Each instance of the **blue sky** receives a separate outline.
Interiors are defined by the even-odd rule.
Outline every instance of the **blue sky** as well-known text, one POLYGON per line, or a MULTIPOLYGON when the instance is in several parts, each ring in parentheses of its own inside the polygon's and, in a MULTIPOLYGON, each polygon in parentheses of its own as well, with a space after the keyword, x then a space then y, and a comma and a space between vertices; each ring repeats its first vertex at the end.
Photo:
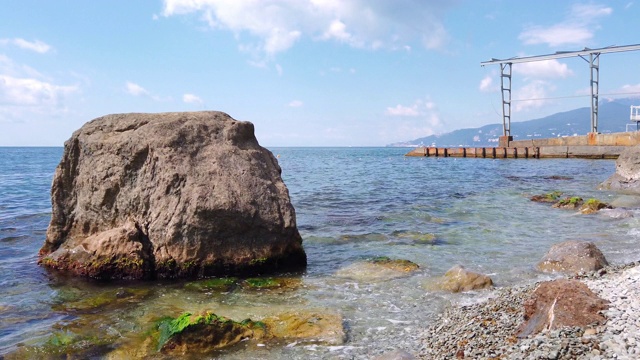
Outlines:
MULTIPOLYGON (((259 142, 265 146, 379 146, 459 129, 501 122, 499 66, 480 67, 480 62, 492 59, 546 54, 558 51, 640 43, 640 4, 634 1, 370 0, 258 0, 64 1, 0 0, 3 9, 0 13, 0 146, 61 146, 84 122, 109 113, 217 110, 254 123, 259 142)), ((517 122, 589 105, 589 66, 581 58, 514 65, 513 94, 515 100, 512 121, 517 122)), ((640 106, 640 51, 602 55, 600 61, 600 98, 636 97, 640 106)))

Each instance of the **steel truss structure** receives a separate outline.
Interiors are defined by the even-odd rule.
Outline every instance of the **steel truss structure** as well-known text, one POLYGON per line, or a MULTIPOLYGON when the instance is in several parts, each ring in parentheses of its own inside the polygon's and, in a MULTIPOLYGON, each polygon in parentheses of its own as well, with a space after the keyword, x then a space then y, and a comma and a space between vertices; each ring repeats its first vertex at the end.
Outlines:
POLYGON ((501 68, 501 88, 503 120, 503 135, 507 137, 511 136, 511 113, 512 91, 512 64, 556 59, 574 57, 579 57, 588 62, 590 67, 591 107, 591 132, 597 133, 598 123, 598 104, 599 82, 599 63, 600 55, 606 53, 633 51, 640 50, 640 44, 634 45, 616 46, 594 49, 585 48, 579 51, 559 51, 553 54, 524 57, 515 57, 502 60, 493 58, 489 61, 481 62, 481 66, 499 64, 501 68))

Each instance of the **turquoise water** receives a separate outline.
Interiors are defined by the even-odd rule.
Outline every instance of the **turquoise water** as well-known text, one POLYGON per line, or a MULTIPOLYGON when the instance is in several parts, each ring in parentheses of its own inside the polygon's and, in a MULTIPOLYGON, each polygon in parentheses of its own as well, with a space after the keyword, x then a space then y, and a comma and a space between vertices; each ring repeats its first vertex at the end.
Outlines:
POLYGON ((230 358, 290 358, 348 356, 353 349, 380 350, 372 331, 392 338, 430 321, 447 303, 473 302, 488 296, 488 291, 454 295, 431 291, 426 284, 456 264, 490 275, 498 287, 549 278, 535 271, 535 265, 552 244, 571 239, 594 241, 612 264, 638 260, 640 249, 635 245, 640 237, 638 218, 616 219, 602 215, 582 215, 531 202, 527 197, 556 190, 586 198, 595 197, 608 202, 615 201, 620 195, 595 190, 596 186, 614 172, 614 161, 508 159, 404 158, 405 148, 273 148, 292 199, 309 263, 307 271, 295 277, 299 284, 291 290, 206 292, 186 290, 183 283, 152 282, 123 284, 103 284, 54 276, 36 265, 37 252, 43 243, 50 215, 49 192, 53 173, 62 153, 62 148, 0 148, 0 354, 47 354, 55 344, 70 343, 84 351, 83 357, 109 357, 110 352, 133 342, 159 315, 178 316, 181 312, 210 310, 238 320, 250 317, 256 319, 289 309, 318 309, 343 315, 349 339, 345 345, 336 347, 293 343, 288 346, 244 346, 215 355, 230 358), (377 256, 406 259, 419 264, 419 271, 401 278, 362 278, 349 271, 358 261, 377 256), (138 295, 104 303, 99 301, 100 295, 114 293, 130 288, 138 295), (90 346, 75 340, 88 338, 101 340, 90 346))

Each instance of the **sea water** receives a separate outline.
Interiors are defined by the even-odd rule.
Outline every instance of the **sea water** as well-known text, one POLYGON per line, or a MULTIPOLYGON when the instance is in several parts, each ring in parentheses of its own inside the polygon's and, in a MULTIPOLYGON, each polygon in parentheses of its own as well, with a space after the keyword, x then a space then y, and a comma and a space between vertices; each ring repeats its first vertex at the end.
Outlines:
POLYGON ((586 215, 529 201, 530 196, 559 190, 567 195, 613 202, 621 196, 595 188, 615 171, 613 160, 545 159, 406 158, 402 148, 271 148, 282 169, 282 177, 289 190, 308 259, 308 269, 297 277, 300 285, 291 290, 198 292, 186 290, 183 282, 145 282, 108 284, 56 276, 37 265, 37 252, 43 243, 50 216, 50 185, 63 148, 0 148, 0 357, 12 353, 41 354, 80 338, 97 343, 85 355, 100 358, 143 333, 160 315, 177 316, 184 312, 210 311, 238 320, 250 317, 254 319, 293 309, 310 309, 342 314, 348 339, 344 347, 298 343, 258 346, 252 343, 214 355, 231 358, 291 358, 349 356, 350 349, 367 349, 372 355, 383 351, 406 331, 417 331, 450 303, 470 303, 490 296, 490 290, 455 295, 432 290, 428 285, 456 264, 490 276, 497 288, 554 277, 535 271, 536 264, 553 244, 568 240, 594 241, 612 264, 638 260, 639 218, 615 219, 602 214, 586 215), (349 272, 353 265, 378 256, 409 260, 419 265, 419 270, 399 278, 377 278, 349 272), (78 302, 83 299, 99 299, 100 293, 133 289, 145 295, 116 303, 78 302), (389 343, 379 343, 380 333, 389 343))

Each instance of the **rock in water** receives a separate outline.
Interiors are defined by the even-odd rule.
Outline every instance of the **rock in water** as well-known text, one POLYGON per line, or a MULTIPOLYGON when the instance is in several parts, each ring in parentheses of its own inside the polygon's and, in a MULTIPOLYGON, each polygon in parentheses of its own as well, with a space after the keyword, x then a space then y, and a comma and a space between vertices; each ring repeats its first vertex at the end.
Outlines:
POLYGON ((456 265, 447 271, 443 277, 434 285, 442 290, 453 292, 455 293, 483 289, 492 287, 493 283, 491 278, 485 275, 473 272, 466 269, 460 265, 456 265))
POLYGON ((640 193, 640 144, 626 149, 621 154, 616 161, 616 171, 613 175, 600 185, 601 189, 621 190, 632 193, 640 193))
POLYGON ((223 112, 206 112, 108 115, 91 121, 75 132, 65 144, 63 157, 55 172, 52 188, 52 217, 40 255, 40 263, 46 266, 100 279, 132 278, 136 279, 217 276, 233 273, 256 273, 306 267, 306 257, 287 189, 281 178, 281 170, 274 156, 259 145, 255 137, 253 124, 235 120, 223 112))

